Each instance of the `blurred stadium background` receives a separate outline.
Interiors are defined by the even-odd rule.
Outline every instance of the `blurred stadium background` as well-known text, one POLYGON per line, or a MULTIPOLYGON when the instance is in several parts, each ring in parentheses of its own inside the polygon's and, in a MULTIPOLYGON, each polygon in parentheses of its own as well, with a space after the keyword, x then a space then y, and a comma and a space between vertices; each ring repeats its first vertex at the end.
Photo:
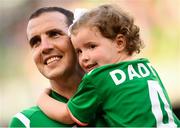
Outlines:
POLYGON ((49 83, 37 70, 32 60, 30 48, 26 39, 26 27, 29 15, 38 8, 44 6, 59 6, 64 7, 73 11, 76 8, 91 8, 101 4, 110 3, 118 5, 132 15, 135 19, 136 24, 140 26, 141 36, 146 46, 140 56, 149 58, 154 66, 158 71, 167 90, 174 110, 179 117, 180 113, 180 44, 180 0, 0 0, 0 71, 0 127, 6 127, 12 116, 16 113, 35 104, 36 100, 43 88, 48 87, 49 83))

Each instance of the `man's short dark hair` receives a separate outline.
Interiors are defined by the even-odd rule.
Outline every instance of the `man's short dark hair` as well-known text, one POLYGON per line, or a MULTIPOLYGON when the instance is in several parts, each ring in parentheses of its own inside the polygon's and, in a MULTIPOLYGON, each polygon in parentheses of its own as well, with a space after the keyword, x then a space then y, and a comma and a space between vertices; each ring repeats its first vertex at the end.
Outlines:
POLYGON ((30 20, 39 16, 44 13, 49 12, 59 12, 66 16, 67 21, 67 25, 70 26, 73 22, 74 16, 73 12, 72 12, 69 10, 59 7, 43 7, 41 8, 40 8, 34 12, 33 12, 29 18, 29 20, 30 20))

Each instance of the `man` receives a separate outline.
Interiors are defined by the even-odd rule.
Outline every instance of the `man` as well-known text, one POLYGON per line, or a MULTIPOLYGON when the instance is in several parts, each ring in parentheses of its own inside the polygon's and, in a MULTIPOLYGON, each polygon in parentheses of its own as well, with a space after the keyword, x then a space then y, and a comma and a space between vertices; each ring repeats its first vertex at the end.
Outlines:
MULTIPOLYGON (((68 36, 68 28, 73 20, 73 13, 65 9, 58 7, 46 7, 38 10, 32 14, 29 20, 27 27, 27 34, 28 40, 32 50, 33 59, 38 69, 42 75, 49 79, 52 91, 50 96, 59 101, 66 103, 70 97, 74 94, 80 82, 83 75, 82 71, 79 67, 75 53, 72 45, 68 36)), ((16 114, 10 122, 9 127, 28 127, 26 128, 33 127, 68 127, 76 125, 74 124, 70 125, 66 125, 62 123, 53 120, 49 118, 40 110, 38 106, 35 106, 16 114)))

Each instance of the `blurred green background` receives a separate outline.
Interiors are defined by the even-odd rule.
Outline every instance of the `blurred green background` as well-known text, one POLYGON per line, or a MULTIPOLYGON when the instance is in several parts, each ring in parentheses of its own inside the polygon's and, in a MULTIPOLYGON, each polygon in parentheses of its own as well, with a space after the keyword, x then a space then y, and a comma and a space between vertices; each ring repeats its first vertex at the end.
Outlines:
POLYGON ((140 26, 141 36, 146 46, 139 56, 149 58, 153 65, 159 73, 167 91, 174 109, 180 108, 180 0, 0 0, 0 71, 0 127, 7 126, 12 116, 18 112, 35 104, 36 100, 43 88, 48 87, 49 83, 37 70, 31 56, 31 51, 26 39, 26 27, 29 15, 38 8, 44 6, 60 6, 69 9, 73 11, 76 8, 92 8, 98 5, 108 3, 119 5, 123 9, 130 13, 135 19, 135 23, 140 26))

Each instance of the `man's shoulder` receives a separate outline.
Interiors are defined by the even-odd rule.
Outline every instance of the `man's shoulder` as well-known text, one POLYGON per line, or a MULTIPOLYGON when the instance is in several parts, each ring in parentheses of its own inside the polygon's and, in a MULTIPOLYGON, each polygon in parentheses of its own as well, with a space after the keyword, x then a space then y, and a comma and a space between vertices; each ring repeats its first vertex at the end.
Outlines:
POLYGON ((54 120, 51 119, 46 116, 41 110, 38 106, 34 106, 26 109, 25 109, 22 111, 14 115, 10 123, 9 122, 9 127, 24 127, 28 128, 33 127, 71 127, 75 125, 69 125, 63 124, 54 120))
POLYGON ((9 127, 28 127, 30 124, 31 117, 38 112, 39 112, 41 111, 38 106, 35 106, 25 109, 22 111, 18 113, 13 116, 10 122, 9 127))
POLYGON ((23 110, 21 113, 25 115, 30 118, 32 116, 35 114, 40 113, 38 112, 42 112, 38 106, 34 106, 23 110))

